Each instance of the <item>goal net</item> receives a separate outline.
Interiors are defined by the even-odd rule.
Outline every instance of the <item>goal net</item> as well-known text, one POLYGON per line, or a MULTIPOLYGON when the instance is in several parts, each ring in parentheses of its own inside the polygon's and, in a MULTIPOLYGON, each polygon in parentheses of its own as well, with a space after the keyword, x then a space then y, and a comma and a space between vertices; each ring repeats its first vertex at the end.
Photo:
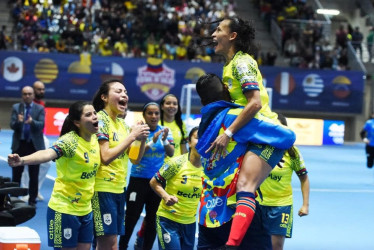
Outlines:
POLYGON ((182 88, 180 102, 181 107, 184 120, 186 124, 187 130, 188 131, 189 131, 194 127, 199 125, 201 118, 200 110, 202 106, 200 101, 200 97, 196 91, 196 85, 191 83, 192 84, 185 84, 182 88))

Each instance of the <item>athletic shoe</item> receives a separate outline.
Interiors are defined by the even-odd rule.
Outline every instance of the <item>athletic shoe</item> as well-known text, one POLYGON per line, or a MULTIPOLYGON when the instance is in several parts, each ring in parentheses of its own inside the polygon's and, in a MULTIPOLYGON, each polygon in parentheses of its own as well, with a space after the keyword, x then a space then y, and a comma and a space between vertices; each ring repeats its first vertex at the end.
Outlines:
POLYGON ((39 192, 37 196, 37 200, 42 201, 44 200, 44 198, 40 192, 39 192))
POLYGON ((143 248, 144 238, 144 237, 139 236, 137 232, 136 236, 137 236, 134 244, 134 248, 135 250, 139 250, 143 248))

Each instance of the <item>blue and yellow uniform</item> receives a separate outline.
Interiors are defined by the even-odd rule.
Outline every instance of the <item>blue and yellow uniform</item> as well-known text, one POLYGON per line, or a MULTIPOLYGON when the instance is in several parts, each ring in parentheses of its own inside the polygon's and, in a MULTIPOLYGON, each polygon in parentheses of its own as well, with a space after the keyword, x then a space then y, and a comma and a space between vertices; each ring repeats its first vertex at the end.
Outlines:
POLYGON ((75 243, 79 241, 88 243, 92 241, 93 233, 92 212, 91 199, 94 193, 95 176, 100 165, 100 150, 98 142, 94 134, 89 142, 85 140, 72 130, 58 139, 51 148, 57 153, 56 164, 57 176, 48 206, 47 216, 49 232, 49 246, 58 247, 76 247, 75 243), (76 219, 72 219, 70 215, 76 216, 76 219), (79 221, 78 225, 74 220, 79 221))
MULTIPOLYGON (((160 169, 164 162, 165 156, 166 156, 164 146, 161 140, 162 134, 158 138, 157 142, 149 149, 145 151, 143 156, 139 164, 134 164, 131 169, 131 177, 151 179, 158 170, 160 169)), ((147 143, 153 140, 154 134, 165 128, 159 124, 153 132, 151 130, 146 142, 147 143)), ((173 138, 172 133, 169 132, 167 138, 169 143, 173 142, 173 138)))
POLYGON ((162 166, 160 170, 155 175, 155 179, 162 184, 166 185, 165 190, 168 194, 178 198, 178 202, 171 206, 167 206, 164 200, 161 200, 157 213, 157 231, 161 250, 162 249, 176 249, 180 247, 180 240, 183 239, 184 249, 188 248, 193 249, 195 236, 196 227, 195 225, 197 208, 201 194, 202 186, 202 168, 193 166, 188 159, 188 153, 172 158, 162 166))
MULTIPOLYGON (((125 199, 124 190, 126 186, 126 180, 128 168, 128 156, 127 151, 125 151, 108 165, 101 164, 96 176, 95 190, 95 194, 92 201, 94 213, 95 230, 96 236, 107 235, 123 234, 124 230, 124 207, 125 199)), ((113 121, 104 110, 98 111, 99 125, 99 130, 97 134, 97 139, 109 141, 109 147, 111 148, 115 147, 129 135, 129 132, 125 125, 123 119, 119 118, 113 121)))
POLYGON ((258 201, 263 208, 264 214, 264 222, 268 227, 272 235, 283 235, 289 238, 292 236, 293 215, 293 211, 292 207, 293 203, 293 198, 291 182, 293 171, 299 176, 307 174, 307 172, 303 158, 298 149, 294 145, 295 152, 295 156, 293 159, 287 151, 283 158, 284 162, 280 162, 281 167, 277 166, 273 169, 269 175, 261 185, 260 188, 263 198, 257 197, 258 201))

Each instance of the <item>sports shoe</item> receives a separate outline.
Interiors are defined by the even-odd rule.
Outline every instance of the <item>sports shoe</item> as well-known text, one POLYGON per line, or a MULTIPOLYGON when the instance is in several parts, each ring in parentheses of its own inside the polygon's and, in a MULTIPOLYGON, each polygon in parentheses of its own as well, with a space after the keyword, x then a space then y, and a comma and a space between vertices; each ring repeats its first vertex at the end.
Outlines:
POLYGON ((39 192, 37 196, 37 200, 42 201, 44 200, 44 198, 40 192, 39 192))
POLYGON ((137 232, 136 236, 137 236, 134 244, 134 248, 135 250, 139 250, 143 248, 144 238, 144 237, 139 236, 137 232))

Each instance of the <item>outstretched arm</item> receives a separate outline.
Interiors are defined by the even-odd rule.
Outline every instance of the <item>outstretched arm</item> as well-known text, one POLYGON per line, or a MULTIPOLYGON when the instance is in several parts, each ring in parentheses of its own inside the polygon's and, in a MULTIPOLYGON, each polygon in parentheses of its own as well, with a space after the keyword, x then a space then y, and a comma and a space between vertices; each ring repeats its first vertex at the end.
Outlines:
POLYGON ((309 214, 309 200, 310 186, 309 179, 307 174, 300 176, 298 176, 300 180, 301 184, 301 188, 303 199, 303 204, 301 208, 299 209, 298 214, 300 216, 305 216, 309 214))
POLYGON ((8 164, 13 167, 16 167, 24 165, 36 165, 50 161, 56 159, 58 155, 57 154, 53 149, 49 148, 44 150, 40 150, 32 154, 25 156, 21 157, 17 154, 9 154, 8 157, 8 164))

